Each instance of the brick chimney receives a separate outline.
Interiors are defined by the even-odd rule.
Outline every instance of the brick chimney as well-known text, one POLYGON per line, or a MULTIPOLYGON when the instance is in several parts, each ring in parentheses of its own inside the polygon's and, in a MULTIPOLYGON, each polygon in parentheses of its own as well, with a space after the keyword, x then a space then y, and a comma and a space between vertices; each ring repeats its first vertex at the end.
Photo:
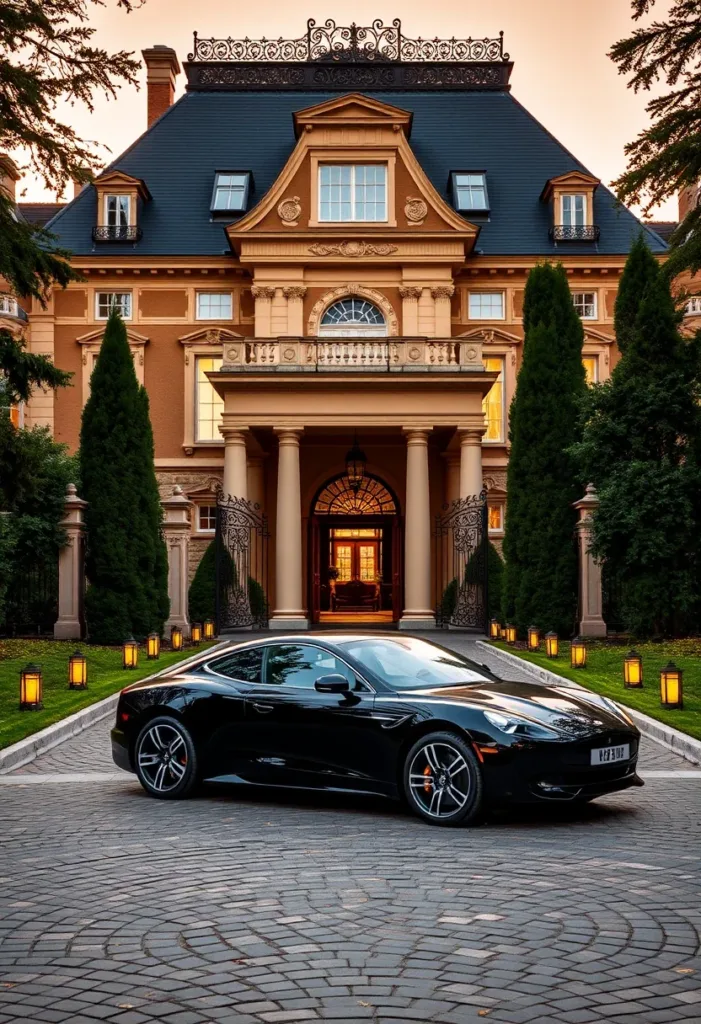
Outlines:
POLYGON ((174 98, 176 77, 181 71, 175 50, 162 44, 158 44, 141 52, 147 69, 147 128, 172 105, 174 98))
POLYGON ((0 188, 14 203, 16 200, 16 183, 21 179, 21 175, 16 165, 10 156, 4 153, 0 153, 0 188))
POLYGON ((701 200, 701 181, 695 185, 688 186, 680 191, 678 197, 678 219, 680 224, 684 220, 687 215, 701 200))

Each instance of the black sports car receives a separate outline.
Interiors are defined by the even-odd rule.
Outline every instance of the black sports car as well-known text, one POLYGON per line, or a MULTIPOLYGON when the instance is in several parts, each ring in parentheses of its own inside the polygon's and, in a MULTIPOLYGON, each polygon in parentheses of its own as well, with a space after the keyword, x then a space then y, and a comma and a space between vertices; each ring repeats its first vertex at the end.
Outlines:
POLYGON ((200 780, 370 793, 405 799, 415 812, 432 824, 453 825, 470 821, 486 806, 512 801, 583 801, 643 783, 636 773, 640 733, 625 711, 607 698, 578 689, 500 681, 488 669, 438 645, 404 634, 323 633, 288 636, 220 645, 156 676, 125 688, 120 697, 111 741, 116 765, 136 773, 149 795, 169 799, 186 797, 200 780))

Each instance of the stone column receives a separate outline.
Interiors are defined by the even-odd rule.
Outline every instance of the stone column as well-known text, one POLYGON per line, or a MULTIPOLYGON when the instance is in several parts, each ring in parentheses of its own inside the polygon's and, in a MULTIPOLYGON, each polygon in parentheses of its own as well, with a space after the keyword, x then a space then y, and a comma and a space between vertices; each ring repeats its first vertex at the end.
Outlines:
POLYGON ((428 428, 404 428, 407 441, 406 507, 405 522, 405 606, 399 624, 399 629, 416 630, 435 628, 435 616, 431 604, 431 531, 428 450, 428 428))
POLYGON ((84 553, 86 530, 83 513, 88 504, 78 497, 75 485, 71 483, 66 487, 65 515, 60 525, 67 534, 67 541, 59 553, 58 617, 54 625, 54 638, 59 639, 82 639, 85 631, 83 600, 85 585, 84 553))
MULTIPOLYGON (((265 509, 264 488, 264 456, 251 456, 248 460, 248 499, 256 512, 261 515, 265 509)), ((251 534, 250 561, 250 574, 262 584, 266 585, 265 572, 266 567, 262 564, 265 549, 263 540, 258 535, 256 531, 252 529, 251 534)))
POLYGON ((307 290, 305 286, 287 286, 283 288, 283 294, 287 300, 287 328, 283 333, 290 336, 296 336, 300 337, 304 335, 303 300, 307 290))
POLYGON ((573 504, 579 514, 579 521, 576 527, 578 537, 579 559, 579 591, 580 611, 579 634, 584 637, 607 637, 607 628, 602 615, 602 582, 601 565, 596 562, 590 551, 592 540, 592 516, 600 504, 594 486, 590 483, 586 488, 584 497, 573 504))
POLYGON ((431 294, 435 303, 435 336, 439 338, 451 338, 451 299, 454 292, 454 286, 451 284, 432 287, 431 294))
POLYGON ((171 496, 161 502, 164 515, 163 522, 163 532, 168 554, 168 594, 170 602, 169 616, 165 624, 165 629, 168 633, 173 626, 181 627, 185 637, 189 637, 190 626, 188 612, 189 566, 189 547, 191 532, 191 515, 192 503, 185 496, 180 486, 175 485, 171 496))
POLYGON ((253 285, 251 291, 255 301, 255 316, 254 333, 256 338, 267 338, 272 337, 272 322, 271 318, 272 308, 272 301, 275 295, 276 289, 272 287, 257 285, 253 285))
POLYGON ((483 489, 482 460, 482 437, 484 433, 484 428, 459 431, 460 447, 460 498, 479 496, 483 489))
POLYGON ((418 336, 419 330, 418 301, 422 293, 422 288, 417 286, 400 286, 399 291, 402 301, 402 335, 406 337, 418 336))
POLYGON ((220 429, 225 441, 223 483, 224 498, 231 497, 247 499, 248 494, 247 471, 246 436, 247 430, 240 427, 232 428, 221 424, 220 429))
POLYGON ((300 477, 300 441, 301 429, 275 428, 279 441, 275 553, 276 563, 276 581, 275 608, 268 628, 294 631, 309 628, 303 601, 301 488, 300 477))

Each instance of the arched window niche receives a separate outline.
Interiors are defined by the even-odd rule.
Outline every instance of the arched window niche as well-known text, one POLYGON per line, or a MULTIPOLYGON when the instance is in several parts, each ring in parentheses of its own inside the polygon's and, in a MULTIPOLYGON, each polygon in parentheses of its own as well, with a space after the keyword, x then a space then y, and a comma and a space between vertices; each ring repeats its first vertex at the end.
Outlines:
POLYGON ((320 320, 318 336, 322 338, 356 337, 367 338, 386 337, 388 332, 385 317, 376 305, 365 298, 350 296, 333 302, 325 311, 320 320))

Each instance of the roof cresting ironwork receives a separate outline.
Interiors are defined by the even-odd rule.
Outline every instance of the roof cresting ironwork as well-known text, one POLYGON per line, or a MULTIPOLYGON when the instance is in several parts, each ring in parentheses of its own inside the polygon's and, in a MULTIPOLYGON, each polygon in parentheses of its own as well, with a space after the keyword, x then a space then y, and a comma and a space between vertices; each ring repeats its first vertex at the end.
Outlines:
POLYGON ((298 39, 227 39, 201 38, 194 32, 193 52, 187 56, 190 62, 221 62, 340 63, 344 64, 365 63, 503 63, 509 61, 509 54, 504 52, 503 31, 496 38, 438 39, 409 38, 402 33, 401 19, 396 18, 387 26, 378 18, 369 26, 338 26, 332 18, 318 26, 313 18, 308 20, 306 34, 298 39))

